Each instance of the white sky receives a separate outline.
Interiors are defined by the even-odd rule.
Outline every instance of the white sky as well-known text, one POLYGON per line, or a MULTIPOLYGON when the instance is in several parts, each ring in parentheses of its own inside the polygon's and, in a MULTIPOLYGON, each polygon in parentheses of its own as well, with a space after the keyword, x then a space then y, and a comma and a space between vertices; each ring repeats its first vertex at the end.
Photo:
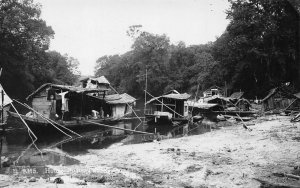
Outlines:
POLYGON ((83 75, 93 75, 95 63, 98 58, 105 55, 121 54, 129 50, 133 42, 126 34, 129 26, 134 25, 142 25, 144 31, 156 34, 166 34, 170 39, 172 43, 184 42, 188 45, 197 44, 203 44, 209 41, 214 41, 216 37, 221 35, 225 29, 228 23, 225 12, 229 5, 228 0, 34 0, 42 5, 42 13, 41 17, 51 26, 55 32, 54 40, 51 40, 50 50, 55 50, 63 54, 67 54, 79 60, 80 64, 79 69, 83 75))

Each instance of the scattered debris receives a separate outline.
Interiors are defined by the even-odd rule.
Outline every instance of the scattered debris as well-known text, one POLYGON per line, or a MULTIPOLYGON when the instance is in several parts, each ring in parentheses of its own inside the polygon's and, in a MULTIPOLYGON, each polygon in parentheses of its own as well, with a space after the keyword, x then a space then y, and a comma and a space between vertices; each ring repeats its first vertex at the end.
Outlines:
POLYGON ((36 182, 37 181, 35 177, 31 177, 29 180, 29 182, 36 182))
POLYGON ((291 119, 291 122, 299 122, 300 120, 300 114, 299 112, 296 116, 291 119))
POLYGON ((256 178, 252 178, 261 183, 260 188, 299 188, 298 186, 294 186, 281 184, 277 184, 271 183, 267 181, 256 178))
POLYGON ((62 180, 60 177, 58 177, 54 179, 53 182, 53 183, 60 184, 64 184, 63 178, 62 180))
POLYGON ((291 174, 283 173, 273 173, 274 176, 281 177, 286 177, 295 179, 300 180, 300 176, 295 175, 291 174))
POLYGON ((189 165, 186 169, 186 172, 189 173, 198 171, 203 169, 203 166, 202 166, 195 164, 190 166, 189 165))

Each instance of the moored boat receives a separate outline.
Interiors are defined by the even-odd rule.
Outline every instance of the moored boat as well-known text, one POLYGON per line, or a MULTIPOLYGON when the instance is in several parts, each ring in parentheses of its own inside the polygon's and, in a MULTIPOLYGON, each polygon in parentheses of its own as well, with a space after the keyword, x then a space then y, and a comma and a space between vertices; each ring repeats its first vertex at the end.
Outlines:
POLYGON ((186 104, 187 99, 191 96, 187 93, 181 94, 175 90, 172 91, 159 97, 155 97, 149 100, 146 104, 148 107, 145 111, 145 116, 148 123, 172 123, 177 122, 184 123, 188 122, 188 108, 186 104))
POLYGON ((29 112, 23 115, 13 112, 9 112, 10 117, 14 119, 19 119, 20 117, 28 123, 28 125, 35 129, 40 129, 52 127, 48 125, 58 124, 67 128, 83 127, 88 125, 92 125, 104 123, 112 123, 120 121, 128 114, 132 113, 132 105, 134 105, 135 99, 127 94, 119 95, 107 95, 110 88, 109 82, 103 77, 99 77, 102 79, 92 79, 93 83, 89 82, 87 83, 83 82, 83 86, 81 87, 70 86, 53 84, 49 83, 43 85, 26 98, 30 105, 31 106, 22 105, 28 108, 29 112))

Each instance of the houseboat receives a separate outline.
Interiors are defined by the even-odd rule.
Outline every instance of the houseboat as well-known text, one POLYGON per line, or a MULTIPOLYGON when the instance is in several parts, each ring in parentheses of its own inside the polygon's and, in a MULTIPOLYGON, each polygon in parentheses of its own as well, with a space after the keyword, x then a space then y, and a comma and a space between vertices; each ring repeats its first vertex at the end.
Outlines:
POLYGON ((263 109, 265 112, 268 111, 278 111, 276 112, 282 111, 289 107, 297 97, 297 95, 293 95, 289 88, 284 86, 280 86, 282 87, 277 87, 270 90, 266 97, 263 99, 262 100, 263 109))
MULTIPOLYGON (((29 111, 27 114, 21 116, 26 122, 34 127, 40 128, 43 125, 49 125, 48 119, 66 127, 71 128, 86 125, 91 125, 91 122, 96 123, 111 123, 121 121, 123 116, 131 111, 123 109, 124 114, 120 113, 119 105, 122 101, 130 103, 132 101, 126 101, 126 95, 115 96, 114 99, 107 93, 110 89, 109 82, 103 77, 99 79, 87 79, 82 82, 84 86, 71 86, 52 84, 48 83, 43 85, 26 98, 33 110, 29 111)), ((19 118, 18 114, 14 112, 8 112, 14 118, 19 118)))
POLYGON ((124 94, 117 94, 107 95, 105 98, 106 105, 107 105, 110 111, 110 117, 117 118, 126 117, 132 115, 133 111, 133 107, 134 107, 136 103, 136 99, 128 94, 126 93, 122 93, 124 94))
POLYGON ((175 90, 161 96, 153 98, 145 103, 149 106, 145 110, 145 117, 147 122, 150 123, 169 122, 167 123, 180 122, 188 122, 188 106, 186 105, 187 99, 191 96, 187 93, 181 94, 175 90))

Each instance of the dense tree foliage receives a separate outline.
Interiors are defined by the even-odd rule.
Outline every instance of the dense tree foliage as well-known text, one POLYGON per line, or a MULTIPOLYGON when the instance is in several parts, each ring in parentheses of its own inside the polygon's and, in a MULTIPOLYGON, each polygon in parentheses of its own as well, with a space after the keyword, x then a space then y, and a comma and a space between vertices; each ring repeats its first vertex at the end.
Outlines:
MULTIPOLYGON (((291 82, 296 89, 300 89, 300 46, 299 18, 300 6, 299 0, 230 0, 231 7, 227 10, 227 15, 230 22, 225 32, 213 42, 201 45, 186 46, 182 41, 175 45, 171 44, 169 38, 165 35, 158 35, 143 31, 141 25, 135 25, 130 27, 127 33, 133 40, 132 50, 124 54, 100 57, 96 63, 95 72, 96 76, 105 75, 120 92, 127 92, 136 96, 142 96, 145 85, 147 69, 147 90, 154 95, 158 95, 173 89, 183 92, 195 93, 199 85, 200 91, 212 85, 224 86, 226 84, 231 91, 238 90, 246 91, 249 97, 262 96, 271 88, 285 82, 291 82)), ((54 31, 40 17, 40 6, 31 0, 0 0, 0 65, 3 69, 0 80, 11 97, 23 98, 41 84, 48 82, 63 84, 71 84, 75 82, 79 74, 78 67, 78 61, 74 58, 52 51, 48 51, 50 39, 54 37, 54 31)))
POLYGON ((127 33, 133 38, 134 42, 132 46, 132 50, 122 55, 105 56, 98 59, 96 69, 96 76, 104 75, 108 77, 114 86, 125 92, 128 92, 135 95, 141 95, 145 86, 145 72, 147 68, 148 87, 148 91, 153 94, 158 95, 171 89, 175 89, 181 92, 189 92, 194 94, 199 84, 201 90, 216 84, 222 86, 226 85, 230 90, 228 91, 241 90, 246 92, 249 97, 262 96, 271 88, 279 85, 284 82, 290 82, 298 89, 300 89, 299 32, 299 28, 300 24, 299 19, 300 5, 298 1, 278 0, 232 0, 227 15, 230 22, 225 32, 212 43, 190 46, 186 47, 183 41, 176 45, 172 45, 166 35, 156 35, 146 32, 141 31, 141 25, 131 26, 127 33))
POLYGON ((214 59, 210 51, 212 46, 208 45, 200 45, 188 47, 182 42, 177 45, 171 45, 169 39, 166 35, 156 35, 146 32, 141 32, 134 40, 132 47, 132 50, 122 55, 104 56, 99 58, 96 63, 96 76, 104 75, 111 81, 112 85, 122 92, 128 92, 134 95, 142 95, 146 86, 146 69, 147 71, 147 91, 154 95, 158 95, 173 89, 175 89, 181 92, 191 91, 195 91, 199 83, 203 84, 203 88, 208 85, 208 80, 211 80, 210 75, 211 70, 215 67, 217 63, 214 59))
POLYGON ((3 69, 0 79, 1 83, 5 88, 8 94, 13 97, 19 98, 23 98, 41 84, 47 82, 66 83, 70 84, 74 80, 74 76, 71 71, 73 66, 68 61, 70 57, 64 57, 58 53, 54 52, 46 52, 49 46, 50 40, 54 36, 54 32, 50 26, 47 26, 46 22, 40 18, 40 6, 31 0, 0 0, 0 65, 3 69))
POLYGON ((299 82, 299 25, 299 14, 296 9, 300 7, 296 4, 292 4, 286 0, 249 0, 247 1, 237 0, 231 1, 231 7, 227 13, 230 22, 225 33, 215 41, 213 49, 215 59, 219 62, 222 70, 224 70, 224 79, 230 82, 232 87, 241 89, 253 95, 262 95, 266 90, 278 85, 283 82, 292 82, 296 87, 299 82))

